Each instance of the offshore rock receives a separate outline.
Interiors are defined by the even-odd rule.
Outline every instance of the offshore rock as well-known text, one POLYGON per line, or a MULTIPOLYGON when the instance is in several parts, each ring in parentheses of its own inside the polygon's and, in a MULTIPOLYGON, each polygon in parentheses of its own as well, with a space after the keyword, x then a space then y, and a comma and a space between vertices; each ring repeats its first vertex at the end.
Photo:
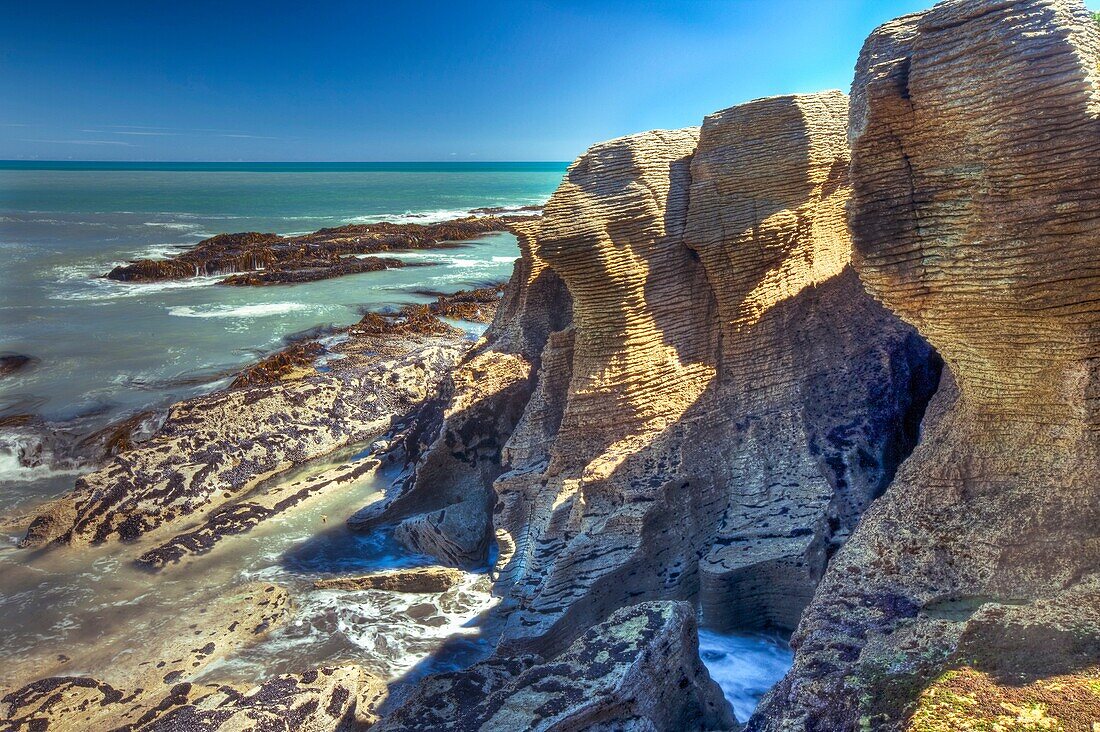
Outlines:
POLYGON ((947 1, 922 14, 904 17, 876 29, 863 47, 853 88, 851 120, 853 198, 850 211, 857 269, 873 295, 917 327, 942 354, 952 373, 929 411, 921 442, 831 565, 795 636, 795 668, 770 696, 749 727, 764 730, 896 730, 919 722, 924 729, 996 728, 998 714, 1031 697, 1039 706, 1034 728, 1094 730, 1086 689, 1100 676, 1100 320, 1096 294, 1100 289, 1100 32, 1081 2, 1067 0, 947 1))
POLYGON ((0 378, 4 377, 17 373, 33 366, 37 363, 37 359, 33 357, 21 354, 2 354, 0 357, 0 378))
POLYGON ((212 275, 237 275, 222 281, 225 285, 259 285, 311 281, 348 274, 404 266, 403 262, 394 258, 370 257, 358 260, 354 255, 370 255, 393 251, 444 248, 494 232, 506 230, 507 221, 494 216, 480 216, 433 224, 396 224, 387 222, 345 226, 320 230, 311 234, 289 238, 254 232, 218 235, 203 241, 179 255, 163 260, 139 260, 116 267, 106 274, 106 278, 128 282, 144 282, 212 275))
POLYGON ((430 311, 438 317, 445 317, 480 323, 491 323, 505 286, 501 283, 497 286, 458 291, 450 294, 431 291, 419 291, 418 294, 427 294, 436 296, 436 301, 428 306, 430 311))
POLYGON ((720 690, 699 659, 694 612, 685 602, 648 602, 619 610, 604 623, 589 629, 558 657, 538 664, 533 657, 489 660, 460 673, 431 676, 402 707, 387 717, 375 728, 381 732, 402 732, 425 729, 458 731, 509 732, 516 730, 628 730, 636 732, 666 730, 733 730, 738 727, 720 690))
POLYGON ((328 578, 316 581, 314 587, 321 589, 364 590, 379 590, 416 593, 438 593, 446 591, 460 582, 466 576, 461 571, 446 567, 422 567, 418 568, 390 570, 361 576, 328 578))

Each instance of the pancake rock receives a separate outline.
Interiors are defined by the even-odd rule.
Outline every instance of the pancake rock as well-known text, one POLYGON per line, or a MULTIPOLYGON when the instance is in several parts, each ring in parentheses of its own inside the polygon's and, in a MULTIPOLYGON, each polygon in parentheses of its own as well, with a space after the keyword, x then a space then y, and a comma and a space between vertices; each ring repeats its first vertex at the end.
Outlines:
MULTIPOLYGON (((542 348, 528 387, 512 396, 526 401, 509 431, 494 426, 494 440, 506 435, 495 469, 493 528, 500 551, 496 588, 504 623, 488 672, 454 677, 453 684, 487 688, 552 665, 582 633, 641 600, 688 600, 701 606, 704 624, 723 629, 792 629, 833 554, 915 443, 921 414, 938 380, 939 360, 917 333, 865 293, 850 265, 851 247, 843 211, 848 198, 847 97, 833 92, 756 101, 709 116, 700 130, 655 131, 596 145, 572 165, 541 217, 522 230, 523 254, 488 336, 499 345, 521 343, 523 354, 542 348), (548 333, 545 302, 524 288, 526 273, 546 271, 565 283, 573 317, 548 333), (509 660, 533 654, 529 673, 509 660)), ((431 445, 418 467, 453 457, 454 441, 431 445)), ((418 718, 429 698, 413 698, 396 712, 418 718)), ((415 475, 423 497, 437 484, 415 475)), ((440 522, 434 537, 460 535, 440 522)), ((491 371, 473 383, 493 383, 491 371)))
POLYGON ((793 628, 832 554, 871 499, 881 491, 916 438, 916 423, 937 378, 938 363, 923 340, 864 293, 848 265, 850 249, 843 213, 848 194, 845 95, 833 93, 756 101, 710 116, 700 130, 647 133, 596 146, 572 166, 538 226, 537 253, 563 277, 574 300, 574 330, 549 339, 538 389, 504 453, 509 470, 498 479, 496 524, 517 546, 497 585, 510 615, 503 645, 551 652, 634 598, 688 598, 701 602, 705 624, 725 629, 793 628), (568 382, 545 369, 554 360, 568 362, 568 382))
POLYGON ((857 269, 873 295, 919 329, 942 354, 952 373, 929 411, 921 443, 833 561, 795 637, 796 665, 749 726, 761 730, 901 729, 919 723, 920 729, 977 728, 1031 695, 1044 729, 1095 730, 1095 680, 1100 677, 1100 312, 1100 34, 1082 3, 1069 0, 947 1, 922 14, 900 18, 877 29, 863 47, 853 88, 851 120, 853 198, 850 210, 857 269))
POLYGON ((206 552, 220 537, 245 531, 257 522, 287 509, 319 490, 348 483, 363 472, 355 463, 327 478, 283 485, 262 482, 293 466, 381 433, 435 392, 440 380, 466 349, 459 332, 416 308, 399 316, 368 315, 349 331, 351 338, 333 349, 344 357, 330 362, 323 371, 307 366, 309 353, 289 358, 299 369, 291 376, 277 364, 242 376, 245 386, 175 404, 155 435, 112 458, 103 468, 78 479, 74 492, 46 506, 29 527, 23 546, 39 546, 54 542, 81 544, 136 540, 150 533, 185 528, 184 533, 143 557, 145 564, 159 568, 190 554, 206 552))
POLYGON ((477 731, 552 730, 734 730, 737 726, 717 684, 711 679, 699 659, 694 613, 689 604, 676 602, 648 602, 619 610, 604 623, 589 629, 563 653, 551 661, 535 665, 535 658, 486 661, 460 673, 444 674, 427 679, 409 702, 374 728, 382 732, 425 730, 477 731))

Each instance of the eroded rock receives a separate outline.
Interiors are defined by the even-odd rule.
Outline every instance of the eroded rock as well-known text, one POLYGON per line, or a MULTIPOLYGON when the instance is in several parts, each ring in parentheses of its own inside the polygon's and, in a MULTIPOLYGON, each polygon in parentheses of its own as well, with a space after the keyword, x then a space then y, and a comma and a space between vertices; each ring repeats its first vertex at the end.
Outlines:
POLYGON ((493 232, 505 230, 506 220, 493 216, 480 216, 433 224, 397 224, 385 222, 324 229, 307 235, 291 237, 257 233, 221 234, 201 242, 181 254, 162 260, 139 260, 115 267, 105 277, 131 283, 214 275, 233 275, 222 282, 231 285, 260 285, 311 281, 360 272, 407 266, 400 259, 375 257, 356 258, 390 251, 443 248, 493 232))
POLYGON ((351 466, 331 479, 279 486, 277 493, 251 493, 263 480, 290 467, 376 435, 434 393, 439 382, 466 348, 459 331, 418 310, 394 316, 368 315, 364 323, 351 329, 352 338, 333 349, 343 355, 321 372, 305 364, 311 353, 290 360, 298 378, 290 379, 279 363, 265 370, 263 380, 251 372, 241 378, 249 385, 175 404, 154 436, 116 455, 104 468, 80 478, 74 492, 46 506, 32 523, 22 545, 38 546, 54 542, 74 544, 134 540, 153 532, 183 529, 183 533, 142 558, 148 566, 161 567, 186 555, 208 551, 221 537, 239 532, 294 505, 323 487, 340 485, 360 473, 362 466, 351 466))
MULTIPOLYGON (((997 685, 1022 687, 1058 677, 1076 678, 1061 688, 1067 692, 1097 674, 1100 627, 1097 569, 1100 565, 1100 417, 1097 407, 1100 324, 1095 295, 1100 285, 1100 86, 1097 75, 1100 33, 1081 3, 1068 0, 1014 0, 996 3, 948 0, 921 14, 904 17, 876 29, 863 48, 853 89, 851 119, 853 198, 850 210, 858 271, 872 293, 922 332, 942 354, 954 378, 946 380, 926 421, 921 443, 833 561, 793 640, 797 650, 794 669, 753 720, 752 729, 904 729, 915 710, 927 721, 940 714, 935 695, 955 687, 946 674, 961 670, 997 685)), ((1062 703, 1047 706, 1049 728, 1086 729, 1091 723, 1062 703)), ((958 729, 987 722, 989 685, 974 689, 984 700, 956 719, 958 729)), ((1005 703, 1021 700, 1004 688, 1005 703)))
POLYGON ((328 578, 316 581, 313 586, 322 589, 363 590, 379 590, 415 593, 438 593, 446 591, 460 582, 466 576, 461 571, 446 567, 421 567, 415 568, 384 571, 361 576, 328 578))
POLYGON ((460 673, 429 677, 408 701, 376 727, 381 732, 430 729, 463 731, 548 730, 734 730, 738 726, 721 692, 700 661, 693 609, 683 602, 649 602, 618 610, 605 622, 589 629, 558 657, 540 663, 535 657, 494 658, 460 673))

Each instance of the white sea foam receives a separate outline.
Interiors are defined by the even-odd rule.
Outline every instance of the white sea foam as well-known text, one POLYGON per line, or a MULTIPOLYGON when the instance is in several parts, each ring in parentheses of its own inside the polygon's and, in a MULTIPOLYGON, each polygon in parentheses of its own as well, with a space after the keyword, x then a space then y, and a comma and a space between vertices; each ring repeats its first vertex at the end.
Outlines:
POLYGON ((62 475, 71 475, 84 471, 72 465, 54 465, 51 454, 35 444, 34 438, 6 435, 0 438, 0 484, 7 482, 31 482, 62 475), (30 454, 34 459, 27 459, 30 454))
POLYGON ((201 236, 203 238, 207 238, 212 235, 205 232, 203 226, 199 224, 180 222, 144 222, 145 226, 166 228, 181 231, 191 235, 201 236))
POLYGON ((738 721, 745 722, 755 709, 761 697, 784 676, 793 663, 793 654, 788 645, 777 638, 755 635, 723 634, 704 629, 699 629, 700 655, 711 676, 721 687, 726 698, 732 705, 738 721))
POLYGON ((459 209, 438 209, 429 211, 409 211, 399 214, 378 214, 355 217, 347 221, 352 224, 367 224, 383 222, 402 223, 415 223, 422 224, 437 223, 466 217, 471 215, 470 211, 459 209))
POLYGON ((490 582, 485 574, 467 574, 459 584, 443 593, 406 593, 375 590, 352 591, 314 590, 297 595, 298 612, 294 621, 274 632, 264 644, 268 650, 284 657, 309 653, 309 649, 332 643, 334 635, 360 652, 360 662, 383 678, 399 678, 438 649, 445 639, 464 636, 475 640, 481 630, 471 625, 471 621, 500 601, 490 593, 490 582))
POLYGON ((169 314, 179 317, 202 318, 254 318, 280 315, 310 309, 314 306, 303 303, 291 302, 280 302, 234 306, 228 305, 214 305, 202 307, 178 306, 168 308, 169 314))
MULTIPOLYGON (((57 278, 62 286, 50 293, 49 297, 54 300, 81 301, 112 300, 145 296, 165 291, 207 286, 215 284, 225 277, 218 275, 195 277, 185 279, 143 283, 122 282, 106 279, 91 273, 87 267, 76 266, 56 269, 57 278)), ((98 272, 102 267, 97 267, 91 271, 98 272)))

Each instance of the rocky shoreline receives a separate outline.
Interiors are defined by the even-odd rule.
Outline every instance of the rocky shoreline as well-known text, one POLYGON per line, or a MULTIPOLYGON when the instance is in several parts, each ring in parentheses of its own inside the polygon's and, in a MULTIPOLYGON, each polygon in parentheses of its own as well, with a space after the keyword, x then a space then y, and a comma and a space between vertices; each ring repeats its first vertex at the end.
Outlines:
POLYGON ((487 234, 506 230, 509 218, 488 214, 432 224, 397 224, 385 222, 373 224, 352 224, 292 237, 254 232, 221 234, 202 241, 181 253, 164 260, 142 259, 118 266, 103 276, 109 279, 126 282, 150 282, 204 276, 225 276, 218 284, 230 286, 257 286, 308 282, 348 275, 416 265, 397 258, 374 256, 384 252, 442 249, 454 247, 487 234))
MULTIPOLYGON (((949 0, 875 29, 862 49, 852 89, 758 99, 708 115, 699 127, 639 133, 595 145, 573 163, 539 218, 503 222, 518 238, 522 254, 504 291, 471 292, 389 315, 367 314, 320 373, 306 344, 256 365, 237 388, 176 408, 155 436, 122 452, 34 520, 27 546, 156 540, 135 561, 165 571, 370 465, 357 464, 253 494, 264 478, 287 464, 380 432, 371 457, 405 467, 385 495, 346 518, 356 532, 388 532, 407 549, 440 565, 418 572, 331 578, 330 589, 453 585, 462 569, 485 572, 499 603, 479 620, 487 648, 478 662, 427 677, 400 693, 348 666, 277 679, 249 691, 175 686, 177 666, 140 694, 88 679, 45 679, 5 695, 6 714, 19 725, 125 723, 136 729, 241 727, 406 730, 751 730, 755 732, 1030 730, 1096 731, 1100 722, 1100 317, 1100 26, 1079 0, 949 0), (737 720, 699 657, 697 627, 726 631, 790 633, 795 665, 747 720, 737 720), (471 346, 436 316, 484 317, 495 309, 488 331, 471 346)), ((247 235, 195 266, 208 273, 261 266, 251 255, 285 246, 263 235, 247 235)), ((193 276, 184 258, 149 270, 193 276)))

